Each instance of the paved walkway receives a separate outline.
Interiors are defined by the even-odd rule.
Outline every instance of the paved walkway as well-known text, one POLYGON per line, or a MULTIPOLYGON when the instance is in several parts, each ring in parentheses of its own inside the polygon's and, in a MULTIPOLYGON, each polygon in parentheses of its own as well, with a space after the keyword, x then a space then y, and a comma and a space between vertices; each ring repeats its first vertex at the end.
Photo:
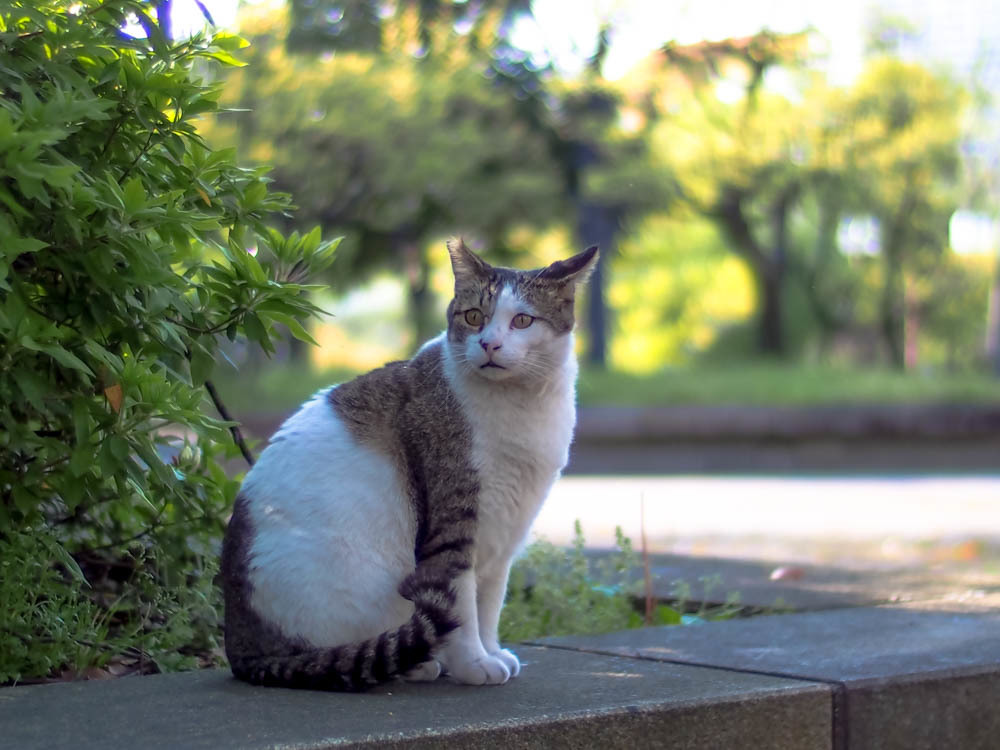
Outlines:
POLYGON ((535 523, 534 533, 561 545, 570 542, 574 519, 580 519, 588 547, 613 547, 615 526, 619 524, 638 548, 644 504, 646 535, 651 552, 863 568, 968 561, 993 557, 1000 562, 1000 474, 983 476, 797 477, 729 477, 707 476, 632 477, 567 476, 558 482, 535 523))

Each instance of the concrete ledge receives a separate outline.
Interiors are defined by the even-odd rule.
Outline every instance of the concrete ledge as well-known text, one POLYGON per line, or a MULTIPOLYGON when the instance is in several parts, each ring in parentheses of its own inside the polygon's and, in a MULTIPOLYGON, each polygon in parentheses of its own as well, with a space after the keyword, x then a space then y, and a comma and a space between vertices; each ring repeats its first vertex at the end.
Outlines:
POLYGON ((894 472, 917 473, 996 472, 1000 467, 1000 436, 965 439, 854 439, 814 438, 797 440, 781 439, 729 439, 690 441, 682 439, 642 442, 606 441, 578 437, 572 445, 570 462, 563 474, 707 474, 730 473, 752 474, 771 473, 828 472, 879 473, 894 472))
POLYGON ((996 750, 1000 741, 1000 612, 924 611, 916 605, 861 608, 757 618, 735 622, 711 623, 695 628, 655 628, 595 636, 543 639, 540 643, 591 652, 615 654, 682 664, 692 664, 822 682, 834 687, 834 748, 951 748, 996 750))
POLYGON ((1000 465, 1000 405, 862 405, 783 407, 730 405, 726 406, 620 407, 580 407, 577 432, 568 473, 626 473, 843 471, 995 471, 1000 465))
POLYGON ((1000 732, 1000 611, 989 610, 966 612, 914 605, 875 607, 764 617, 681 628, 652 628, 595 636, 548 639, 518 649, 524 664, 523 674, 505 687, 467 688, 442 681, 431 684, 393 683, 359 695, 257 688, 237 681, 223 670, 0 690, 0 733, 4 747, 89 749, 111 746, 157 748, 298 748, 312 750, 350 746, 396 748, 555 748, 604 747, 849 749, 868 748, 997 750, 1000 732))
MULTIPOLYGON (((929 599, 901 604, 835 609, 669 628, 651 628, 600 635, 545 639, 516 648, 525 666, 522 675, 505 687, 467 688, 442 681, 432 684, 390 684, 361 695, 255 688, 220 670, 92 682, 0 689, 0 748, 98 748, 113 747, 230 749, 371 747, 390 748, 580 748, 781 748, 998 750, 1000 744, 1000 589, 993 580, 968 598, 957 586, 936 577, 934 586, 916 593, 929 599)), ((677 561, 667 556, 655 559, 655 566, 674 571, 677 561)), ((827 599, 808 602, 826 607, 853 603, 827 599)), ((856 593, 862 602, 871 594, 866 583, 856 593)), ((740 563, 733 574, 745 573, 750 563, 740 563)))
MULTIPOLYGON (((1000 467, 1000 405, 854 405, 787 407, 753 406, 581 407, 568 473, 654 473, 832 471, 997 471, 1000 467)), ((267 439, 288 414, 252 414, 241 417, 249 435, 267 439)))
POLYGON ((0 690, 0 733, 4 746, 18 749, 136 747, 155 749, 297 748, 305 750, 359 746, 422 748, 636 748, 829 748, 831 733, 831 689, 823 684, 722 670, 526 646, 519 649, 525 671, 508 686, 475 688, 446 683, 387 685, 362 695, 257 688, 237 681, 223 670, 0 690))
POLYGON ((727 405, 721 406, 618 407, 602 406, 581 407, 578 412, 578 438, 607 441, 696 440, 778 439, 783 440, 881 438, 967 439, 1000 436, 1000 405, 902 405, 849 405, 792 407, 727 405))

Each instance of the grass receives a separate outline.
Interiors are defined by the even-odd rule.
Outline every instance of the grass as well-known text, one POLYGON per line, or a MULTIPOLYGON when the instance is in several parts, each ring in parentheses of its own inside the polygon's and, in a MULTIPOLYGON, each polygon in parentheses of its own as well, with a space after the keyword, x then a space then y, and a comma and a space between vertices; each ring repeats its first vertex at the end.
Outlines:
POLYGON ((580 404, 587 405, 652 406, 657 405, 774 405, 779 406, 861 404, 929 403, 1000 404, 1000 379, 979 373, 935 374, 902 373, 878 369, 856 369, 771 363, 743 363, 725 367, 719 366, 667 371, 648 376, 586 370, 582 372, 578 388, 580 404))
MULTIPOLYGON (((582 405, 652 406, 663 405, 723 405, 727 404, 788 406, 805 405, 933 403, 1000 404, 1000 379, 981 373, 934 374, 902 373, 878 369, 855 369, 770 363, 745 363, 667 371, 647 376, 584 369, 579 380, 579 400, 582 405)), ((274 363, 255 376, 241 375, 222 365, 217 384, 227 405, 237 414, 278 412, 291 410, 322 387, 351 378, 355 373, 347 371, 319 371, 274 363)))

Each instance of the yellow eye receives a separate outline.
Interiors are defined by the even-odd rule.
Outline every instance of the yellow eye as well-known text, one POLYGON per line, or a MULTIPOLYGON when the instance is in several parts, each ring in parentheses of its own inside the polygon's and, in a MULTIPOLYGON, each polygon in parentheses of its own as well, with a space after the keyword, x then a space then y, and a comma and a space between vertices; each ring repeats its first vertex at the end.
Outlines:
POLYGON ((465 320, 471 327, 478 327, 482 325, 484 318, 483 313, 479 310, 474 308, 466 311, 464 315, 465 320))
POLYGON ((515 316, 513 319, 511 324, 514 329, 524 329, 528 327, 533 323, 534 319, 531 315, 521 313, 515 316))

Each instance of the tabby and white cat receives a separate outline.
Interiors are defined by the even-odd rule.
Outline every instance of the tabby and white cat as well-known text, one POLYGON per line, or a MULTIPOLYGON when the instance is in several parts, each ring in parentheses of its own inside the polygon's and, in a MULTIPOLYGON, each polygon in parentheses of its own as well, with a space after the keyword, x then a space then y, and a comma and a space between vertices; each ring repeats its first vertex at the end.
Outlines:
POLYGON ((500 684, 520 672, 518 657, 498 643, 497 628, 511 561, 566 460, 575 422, 574 294, 596 263, 597 247, 539 270, 521 271, 490 266, 458 241, 449 244, 456 293, 447 310, 448 330, 424 345, 410 361, 393 363, 317 394, 278 430, 243 483, 223 544, 226 652, 235 676, 258 684, 356 691, 398 675, 417 680, 435 680, 443 671, 462 684, 500 684))

